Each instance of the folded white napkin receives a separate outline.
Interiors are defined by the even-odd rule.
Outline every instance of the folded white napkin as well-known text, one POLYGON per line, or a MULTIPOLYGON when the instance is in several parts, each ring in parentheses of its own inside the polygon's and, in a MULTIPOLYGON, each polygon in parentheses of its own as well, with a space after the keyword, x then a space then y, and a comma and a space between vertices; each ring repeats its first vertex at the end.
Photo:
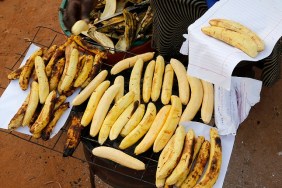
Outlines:
POLYGON ((243 60, 255 61, 260 60, 270 55, 276 43, 282 35, 282 0, 221 0, 212 7, 200 18, 188 27, 188 35, 183 35, 188 39, 184 42, 180 52, 183 54, 189 54, 189 60, 188 71, 191 75, 213 83, 223 87, 229 90, 231 81, 231 75, 236 65, 243 60), (210 37, 201 32, 201 28, 205 26, 209 26, 209 19, 218 18, 229 19, 240 23, 246 26, 255 32, 261 37, 265 44, 265 50, 259 53, 255 59, 250 57, 240 50, 216 39, 210 37))

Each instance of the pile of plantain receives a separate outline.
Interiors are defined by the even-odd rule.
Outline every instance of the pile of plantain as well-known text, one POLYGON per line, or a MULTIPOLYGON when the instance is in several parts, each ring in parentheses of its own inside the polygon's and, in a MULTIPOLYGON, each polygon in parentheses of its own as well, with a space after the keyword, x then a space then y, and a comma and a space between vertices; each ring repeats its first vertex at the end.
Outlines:
POLYGON ((9 123, 8 129, 13 130, 21 126, 28 126, 34 138, 41 138, 44 140, 48 140, 52 131, 63 114, 69 107, 69 103, 64 101, 73 94, 76 89, 83 88, 87 86, 98 73, 100 69, 102 59, 106 58, 105 53, 86 43, 78 36, 72 36, 66 40, 66 42, 60 46, 54 45, 48 48, 41 48, 35 51, 21 67, 8 74, 8 79, 13 80, 19 79, 19 87, 23 90, 27 90, 30 85, 30 90, 28 95, 23 103, 9 123), (88 50, 88 54, 83 54, 80 49, 88 50))
POLYGON ((104 0, 97 4, 95 8, 92 12, 90 18, 91 21, 89 29, 84 34, 86 35, 101 45, 105 47, 105 49, 110 49, 110 52, 114 53, 116 51, 125 51, 130 49, 135 41, 147 40, 151 37, 152 33, 152 22, 153 16, 151 7, 149 5, 149 0, 104 0))

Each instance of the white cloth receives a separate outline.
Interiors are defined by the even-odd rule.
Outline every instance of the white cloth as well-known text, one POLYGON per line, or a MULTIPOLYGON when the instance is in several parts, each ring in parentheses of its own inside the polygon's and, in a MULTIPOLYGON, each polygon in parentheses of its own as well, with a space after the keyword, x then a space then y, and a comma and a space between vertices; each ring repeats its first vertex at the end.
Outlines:
POLYGON ((282 0, 221 0, 213 6, 200 18, 188 27, 188 35, 184 35, 187 39, 183 44, 180 52, 187 55, 189 51, 189 60, 188 71, 190 75, 197 77, 223 87, 229 90, 231 82, 231 76, 235 67, 240 61, 245 60, 255 61, 260 60, 270 55, 276 43, 282 35, 282 0), (265 44, 265 50, 259 53, 255 59, 250 57, 240 50, 225 43, 204 34, 201 30, 202 27, 209 26, 209 20, 215 18, 221 18, 233 20, 246 26, 255 32, 261 37, 265 44))
POLYGON ((231 134, 236 135, 237 130, 239 126, 247 117, 252 106, 253 106, 260 101, 260 94, 262 86, 262 82, 254 79, 237 77, 232 77, 231 86, 230 92, 222 87, 216 85, 214 86, 215 96, 215 107, 214 111, 215 117, 215 123, 218 129, 220 135, 226 135, 231 134))

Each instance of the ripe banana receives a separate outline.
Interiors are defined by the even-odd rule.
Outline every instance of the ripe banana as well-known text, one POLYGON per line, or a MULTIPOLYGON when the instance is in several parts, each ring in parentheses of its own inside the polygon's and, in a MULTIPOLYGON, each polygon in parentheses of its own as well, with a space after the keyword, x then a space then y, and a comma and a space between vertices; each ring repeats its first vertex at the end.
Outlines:
POLYGON ((99 132, 98 141, 101 145, 105 142, 109 135, 111 129, 113 125, 117 119, 128 106, 129 104, 133 102, 134 98, 135 95, 133 91, 129 91, 129 92, 117 101, 108 113, 104 120, 100 130, 99 132))
POLYGON ((154 73, 153 79, 152 86, 151 98, 154 102, 158 100, 159 96, 160 96, 161 90, 163 79, 164 70, 165 66, 164 58, 160 55, 156 57, 156 63, 154 73))
POLYGON ((187 73, 187 77, 190 85, 191 91, 191 97, 188 104, 185 109, 181 117, 180 122, 190 121, 194 118, 201 106, 203 98, 203 88, 200 79, 193 77, 188 74, 187 73))
POLYGON ((159 170, 158 174, 158 178, 165 178, 169 176, 178 163, 179 160, 181 155, 182 150, 184 145, 185 135, 185 129, 184 127, 180 125, 176 130, 175 135, 172 151, 170 152, 168 157, 166 158, 168 159, 159 164, 158 162, 158 170, 159 170))
POLYGON ((150 61, 154 56, 155 52, 149 52, 141 54, 135 56, 124 59, 118 62, 112 67, 111 72, 112 75, 115 75, 119 73, 124 70, 128 69, 134 66, 138 59, 141 58, 143 61, 144 62, 150 61))
POLYGON ((171 109, 165 122, 154 143, 153 150, 154 152, 158 152, 162 150, 165 146, 173 134, 179 122, 181 116, 182 110, 182 105, 179 97, 178 97, 174 95, 172 97, 171 95, 171 100, 172 106, 171 104, 171 109))
POLYGON ((142 92, 143 96, 143 101, 146 103, 148 103, 150 99, 151 95, 152 87, 153 76, 155 67, 155 63, 157 63, 153 60, 151 60, 147 66, 145 72, 143 80, 143 88, 142 92))
POLYGON ((211 119, 213 114, 214 102, 214 93, 213 84, 209 82, 202 80, 201 80, 203 88, 204 93, 203 98, 203 100, 201 110, 201 118, 204 123, 207 124, 209 123, 211 119))
POLYGON ((110 81, 106 80, 107 81, 102 82, 93 92, 91 95, 86 107, 86 108, 83 114, 81 121, 81 125, 85 127, 86 126, 90 123, 96 110, 96 109, 101 98, 110 85, 110 81))
POLYGON ((145 106, 144 104, 140 104, 134 113, 129 120, 125 125, 121 131, 121 135, 124 137, 128 135, 139 123, 142 119, 145 113, 145 106))
POLYGON ((243 51, 245 53, 251 57, 255 57, 258 55, 258 51, 257 44, 253 41, 251 37, 247 35, 233 31, 225 28, 213 26, 207 26, 209 27, 204 27, 201 29, 203 33, 214 38, 224 42, 243 51))
POLYGON ((197 182, 202 174, 209 159, 210 143, 209 141, 205 140, 200 149, 199 154, 195 162, 194 161, 194 166, 190 173, 181 186, 181 188, 190 188, 194 187, 197 182))
POLYGON ((260 37, 254 32, 248 28, 241 24, 237 22, 231 20, 221 19, 213 19, 209 21, 209 25, 221 27, 234 31, 250 36, 252 40, 256 43, 257 47, 257 48, 259 52, 264 50, 264 44, 260 37))
POLYGON ((171 96, 172 94, 173 80, 174 76, 174 72, 172 67, 171 64, 167 64, 165 68, 164 78, 162 88, 161 96, 161 100, 164 105, 168 104, 170 101, 171 96))
POLYGON ((134 151, 135 154, 137 155, 142 153, 148 150, 153 144, 158 134, 162 128, 168 116, 169 112, 171 108, 171 105, 165 105, 167 106, 163 106, 157 114, 149 130, 145 136, 142 140, 136 147, 134 151))
POLYGON ((113 125, 110 131, 110 132, 109 136, 110 140, 115 140, 118 136, 120 133, 122 129, 132 116, 138 107, 139 103, 138 101, 134 101, 136 102, 132 102, 124 111, 118 118, 113 125))
POLYGON ((92 150, 92 154, 96 156, 110 160, 115 162, 126 167, 137 170, 145 170, 145 164, 141 161, 121 151, 110 147, 100 146, 98 147, 97 147, 92 150))
POLYGON ((174 169, 170 175, 166 180, 166 184, 171 185, 175 184, 182 175, 185 174, 185 170, 190 168, 192 164, 193 153, 194 145, 195 134, 192 128, 187 133, 185 139, 184 147, 182 152, 180 160, 177 165, 174 169))
POLYGON ((149 103, 145 114, 143 118, 136 128, 131 131, 121 142, 119 146, 120 149, 125 149, 136 143, 140 138, 146 134, 154 120, 156 115, 156 107, 153 103, 149 103))
POLYGON ((179 60, 171 58, 170 63, 176 75, 178 81, 179 95, 180 98, 183 105, 187 105, 190 97, 190 93, 189 84, 187 77, 187 73, 186 70, 184 66, 179 60))
POLYGON ((94 114, 91 125, 90 130, 90 135, 93 137, 95 137, 99 132, 103 122, 106 116, 111 104, 114 99, 114 98, 118 91, 119 87, 120 86, 116 84, 111 86, 107 89, 102 97, 99 102, 94 114))
POLYGON ((210 154, 207 168, 205 172, 200 180, 195 186, 195 188, 201 188, 208 187, 212 187, 215 183, 216 182, 219 175, 222 161, 222 151, 221 140, 220 138, 217 130, 213 128, 211 128, 210 131, 210 154))
POLYGON ((142 71, 144 63, 142 59, 138 59, 132 70, 130 77, 129 86, 129 91, 133 91, 135 94, 135 96, 134 101, 138 100, 140 102, 141 98, 140 100, 141 93, 140 89, 140 85, 142 73, 142 71))

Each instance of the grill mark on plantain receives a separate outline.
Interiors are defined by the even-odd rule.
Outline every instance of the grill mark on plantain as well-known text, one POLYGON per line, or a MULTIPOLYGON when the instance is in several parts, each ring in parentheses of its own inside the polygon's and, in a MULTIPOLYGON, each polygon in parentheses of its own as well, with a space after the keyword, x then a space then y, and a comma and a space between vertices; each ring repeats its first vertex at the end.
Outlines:
POLYGON ((135 101, 134 104, 134 106, 130 114, 130 116, 132 116, 138 107, 139 105, 139 101, 135 101))
POLYGON ((220 137, 216 137, 215 139, 215 143, 216 147, 222 148, 221 147, 221 141, 220 137))

